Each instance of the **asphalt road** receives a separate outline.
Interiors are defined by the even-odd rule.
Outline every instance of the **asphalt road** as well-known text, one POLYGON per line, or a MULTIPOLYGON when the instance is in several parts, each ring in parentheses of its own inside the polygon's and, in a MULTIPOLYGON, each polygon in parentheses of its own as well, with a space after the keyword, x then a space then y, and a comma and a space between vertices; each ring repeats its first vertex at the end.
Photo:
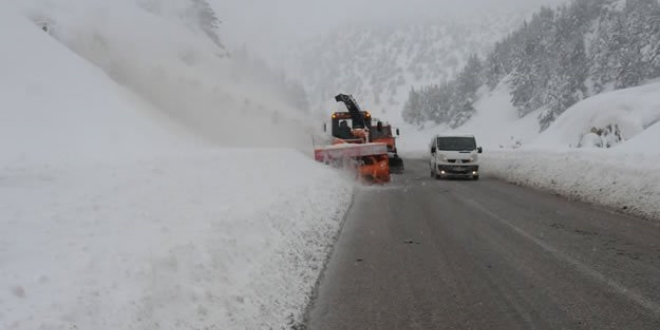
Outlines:
POLYGON ((397 177, 392 185, 379 188, 363 188, 359 191, 322 279, 317 297, 310 307, 308 328, 313 330, 336 329, 597 329, 660 329, 660 225, 620 214, 589 205, 570 201, 552 195, 516 186, 483 176, 481 181, 437 181, 430 178, 427 162, 406 160, 407 173, 397 177))

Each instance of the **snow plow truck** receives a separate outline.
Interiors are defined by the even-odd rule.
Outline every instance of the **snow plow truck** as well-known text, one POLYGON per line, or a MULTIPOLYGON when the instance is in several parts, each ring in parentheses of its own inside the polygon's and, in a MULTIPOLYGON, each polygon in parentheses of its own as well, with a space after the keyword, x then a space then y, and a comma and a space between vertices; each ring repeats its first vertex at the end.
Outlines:
MULTIPOLYGON (((315 160, 326 164, 354 170, 363 182, 380 184, 390 182, 390 163, 388 153, 388 144, 384 142, 377 142, 373 140, 373 132, 372 119, 370 113, 361 110, 358 104, 351 95, 340 94, 335 97, 335 101, 345 103, 348 112, 336 112, 332 114, 331 127, 332 142, 328 145, 314 147, 315 160)), ((383 127, 377 124, 376 130, 383 127)), ((323 129, 327 131, 327 125, 324 125, 323 129)))

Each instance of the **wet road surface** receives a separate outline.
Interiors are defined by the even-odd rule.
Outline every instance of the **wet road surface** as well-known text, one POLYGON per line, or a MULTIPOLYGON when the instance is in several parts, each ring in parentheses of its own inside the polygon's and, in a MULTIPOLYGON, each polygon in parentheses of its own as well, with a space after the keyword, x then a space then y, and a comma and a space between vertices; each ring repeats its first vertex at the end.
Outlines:
POLYGON ((426 160, 406 160, 407 171, 387 187, 360 188, 320 285, 318 296, 310 307, 308 328, 314 330, 337 329, 632 329, 660 329, 660 224, 643 220, 488 178, 486 172, 480 181, 431 179, 426 160))

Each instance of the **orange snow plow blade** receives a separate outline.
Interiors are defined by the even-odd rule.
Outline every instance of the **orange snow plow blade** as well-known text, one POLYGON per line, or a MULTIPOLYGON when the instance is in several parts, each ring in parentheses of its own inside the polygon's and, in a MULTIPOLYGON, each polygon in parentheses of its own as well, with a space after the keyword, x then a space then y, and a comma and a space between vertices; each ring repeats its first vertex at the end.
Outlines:
POLYGON ((362 144, 340 143, 329 146, 315 148, 315 159, 320 162, 337 167, 354 170, 364 182, 373 183, 386 183, 390 182, 390 173, 388 156, 387 151, 387 145, 383 143, 368 143, 362 144))

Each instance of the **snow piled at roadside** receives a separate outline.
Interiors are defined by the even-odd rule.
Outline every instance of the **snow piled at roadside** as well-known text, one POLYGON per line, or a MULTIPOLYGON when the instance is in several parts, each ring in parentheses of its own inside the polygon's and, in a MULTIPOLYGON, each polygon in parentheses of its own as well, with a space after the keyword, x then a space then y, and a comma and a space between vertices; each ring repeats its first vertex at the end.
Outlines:
POLYGON ((75 168, 37 167, 6 168, 0 172, 0 224, 3 234, 0 240, 0 261, 4 268, 0 275, 0 329, 257 329, 285 327, 291 320, 299 320, 337 232, 344 212, 350 203, 350 185, 335 173, 295 151, 279 150, 224 150, 207 151, 112 164, 103 163, 75 168))
MULTIPOLYGON (((660 83, 656 83, 600 94, 578 103, 567 110, 538 138, 531 143, 535 147, 559 147, 563 148, 580 146, 583 135, 591 134, 592 129, 605 129, 609 126, 618 133, 623 141, 630 140, 641 134, 655 124, 660 122, 660 83)), ((646 142, 647 147, 653 150, 660 150, 660 140, 651 140, 646 142)))
POLYGON ((658 122, 648 128, 641 133, 630 140, 623 143, 619 148, 625 150, 629 152, 637 152, 651 154, 655 154, 660 155, 660 122, 658 122))
POLYGON ((572 150, 551 152, 547 150, 527 150, 523 151, 497 151, 486 153, 482 158, 483 173, 521 185, 547 190, 571 198, 623 211, 646 218, 660 219, 660 155, 630 154, 619 154, 617 158, 612 154, 602 150, 572 150))
POLYGON ((627 212, 638 216, 660 220, 660 96, 660 83, 655 82, 643 86, 601 94, 578 103, 561 115, 553 125, 536 139, 516 150, 487 151, 482 160, 484 172, 514 183, 551 191, 564 196, 627 212), (611 148, 596 148, 595 146, 611 144, 611 148), (583 148, 569 148, 582 144, 583 148), (601 136, 593 132, 604 131, 601 136))

